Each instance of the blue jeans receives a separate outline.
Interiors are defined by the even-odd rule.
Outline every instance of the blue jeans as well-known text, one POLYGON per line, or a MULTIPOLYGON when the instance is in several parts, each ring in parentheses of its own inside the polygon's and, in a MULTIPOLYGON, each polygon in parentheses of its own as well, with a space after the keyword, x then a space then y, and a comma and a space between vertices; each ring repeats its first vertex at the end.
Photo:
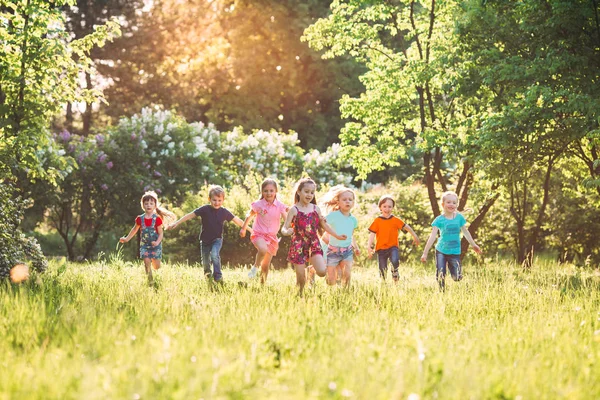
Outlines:
POLYGON ((386 249, 381 249, 377 251, 378 261, 380 275, 385 281, 387 273, 387 266, 388 258, 391 262, 392 266, 392 276, 394 280, 398 280, 399 256, 399 250, 396 246, 386 249))
POLYGON ((436 250, 436 278, 441 289, 445 289, 445 279, 447 268, 449 270, 452 277, 454 281, 459 281, 463 279, 461 262, 459 254, 453 255, 448 255, 440 252, 436 250))
POLYGON ((208 244, 201 241, 200 243, 201 253, 201 259, 204 270, 205 276, 208 278, 214 278, 214 280, 218 282, 222 280, 221 262, 220 255, 220 251, 222 246, 223 240, 222 238, 218 238, 208 244), (214 275, 211 271, 211 262, 214 270, 214 275))

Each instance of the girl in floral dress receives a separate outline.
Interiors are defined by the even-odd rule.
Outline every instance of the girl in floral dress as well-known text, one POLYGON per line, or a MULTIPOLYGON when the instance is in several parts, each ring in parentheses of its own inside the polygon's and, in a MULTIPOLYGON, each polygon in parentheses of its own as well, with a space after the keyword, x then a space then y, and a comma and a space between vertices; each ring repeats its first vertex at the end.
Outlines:
POLYGON ((309 260, 318 276, 323 277, 326 273, 326 267, 323 255, 323 251, 319 241, 318 232, 320 228, 339 240, 345 240, 347 235, 338 235, 326 222, 316 204, 315 194, 316 186, 315 182, 309 178, 302 178, 297 182, 294 192, 294 205, 290 208, 285 222, 281 230, 282 234, 286 236, 292 235, 290 247, 288 254, 288 260, 293 264, 295 271, 300 294, 302 294, 306 281, 306 266, 309 260))
POLYGON ((140 256, 144 261, 145 269, 148 276, 148 281, 149 285, 153 285, 152 267, 156 270, 160 269, 162 254, 163 224, 167 220, 176 219, 175 214, 161 207, 157 195, 154 191, 149 191, 144 193, 140 202, 145 213, 137 217, 134 226, 126 237, 121 237, 119 242, 123 243, 128 242, 137 232, 141 227, 140 256))

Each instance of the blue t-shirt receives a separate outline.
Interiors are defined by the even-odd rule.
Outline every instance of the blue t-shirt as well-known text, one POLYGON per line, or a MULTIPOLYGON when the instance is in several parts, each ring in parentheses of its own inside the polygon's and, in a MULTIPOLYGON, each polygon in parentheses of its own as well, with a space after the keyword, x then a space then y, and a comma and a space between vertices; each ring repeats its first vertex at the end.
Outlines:
POLYGON ((337 210, 332 212, 326 216, 326 221, 338 235, 346 235, 348 239, 340 240, 335 238, 331 235, 329 244, 338 247, 349 247, 352 243, 352 237, 354 229, 356 229, 358 225, 357 219, 351 213, 349 216, 345 216, 341 211, 337 210))
POLYGON ((437 227, 440 231, 440 236, 435 248, 441 253, 449 255, 460 255, 461 251, 460 242, 460 233, 461 229, 466 223, 466 221, 462 214, 456 213, 455 217, 451 219, 446 218, 443 214, 435 218, 432 224, 433 227, 437 227))
POLYGON ((207 243, 212 243, 216 238, 222 238, 224 222, 233 220, 234 216, 230 211, 223 207, 216 209, 209 205, 205 205, 193 211, 195 215, 201 217, 202 223, 202 230, 200 236, 200 241, 207 243))

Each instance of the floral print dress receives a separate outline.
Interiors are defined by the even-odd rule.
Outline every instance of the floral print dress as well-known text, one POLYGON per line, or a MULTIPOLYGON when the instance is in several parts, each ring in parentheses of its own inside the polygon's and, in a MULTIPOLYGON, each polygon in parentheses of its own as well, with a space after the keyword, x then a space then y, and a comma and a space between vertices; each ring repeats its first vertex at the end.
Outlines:
POLYGON ((297 213, 293 220, 293 232, 290 247, 288 254, 288 259, 291 263, 299 265, 306 264, 310 257, 317 254, 323 255, 323 251, 318 236, 318 228, 320 224, 320 219, 315 207, 313 204, 313 211, 306 213, 302 212, 295 206, 297 213))
POLYGON ((162 242, 156 246, 152 246, 151 242, 158 240, 158 233, 155 227, 157 215, 153 213, 151 226, 146 226, 144 221, 145 215, 143 213, 140 217, 141 225, 140 258, 162 259, 162 242))

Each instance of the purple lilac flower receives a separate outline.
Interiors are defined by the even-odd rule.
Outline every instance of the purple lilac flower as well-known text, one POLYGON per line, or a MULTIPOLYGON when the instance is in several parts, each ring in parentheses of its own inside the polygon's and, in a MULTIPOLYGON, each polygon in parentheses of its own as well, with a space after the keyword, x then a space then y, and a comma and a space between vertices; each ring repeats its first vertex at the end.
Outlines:
POLYGON ((138 136, 134 133, 131 134, 131 139, 132 141, 136 139, 137 137, 138 136))
POLYGON ((160 177, 163 175, 158 171, 154 171, 154 176, 156 177, 160 177))
POLYGON ((158 194, 161 194, 162 192, 162 190, 161 189, 157 189, 154 191, 158 194))
POLYGON ((68 142, 70 140, 71 136, 71 135, 67 130, 63 130, 59 135, 60 139, 64 142, 68 142))
POLYGON ((69 146, 67 148, 68 152, 70 152, 71 153, 75 151, 75 146, 73 144, 69 144, 69 146))
POLYGON ((95 137, 97 143, 100 145, 104 144, 105 139, 103 135, 99 134, 98 133, 95 137))
POLYGON ((102 190, 108 190, 108 185, 104 184, 102 184, 101 187, 102 190))
POLYGON ((148 185, 147 184, 144 188, 144 191, 148 191, 151 187, 148 185))
POLYGON ((101 152, 97 159, 100 162, 104 162, 106 160, 107 156, 105 153, 101 152))
POLYGON ((106 164, 107 169, 111 169, 113 167, 113 163, 114 162, 110 161, 106 164))

